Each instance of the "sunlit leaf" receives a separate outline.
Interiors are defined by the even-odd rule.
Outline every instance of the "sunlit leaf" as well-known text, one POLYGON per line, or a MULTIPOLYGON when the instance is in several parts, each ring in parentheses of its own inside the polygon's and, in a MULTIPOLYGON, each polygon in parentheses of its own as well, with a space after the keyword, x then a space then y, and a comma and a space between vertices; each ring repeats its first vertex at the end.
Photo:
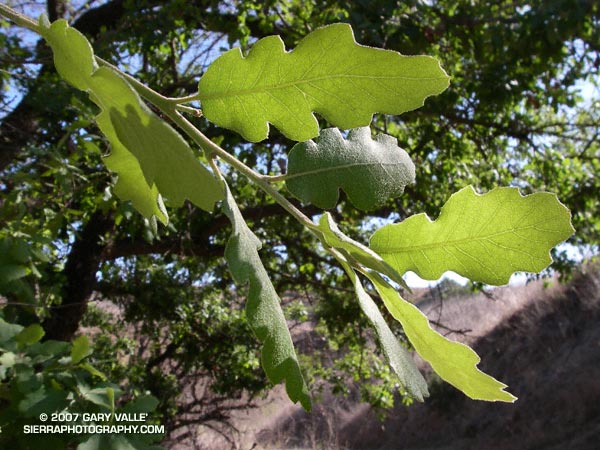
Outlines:
POLYGON ((426 316, 415 306, 406 301, 380 276, 372 272, 366 274, 373 284, 383 300, 386 307, 393 317, 401 323, 406 335, 420 356, 429 363, 440 377, 462 391, 472 399, 494 401, 514 402, 517 398, 505 391, 506 385, 479 370, 476 366, 480 361, 479 356, 470 348, 463 344, 449 340, 432 329, 426 316))
POLYGON ((260 241, 246 224, 237 205, 227 187, 223 209, 233 225, 233 232, 226 245, 225 257, 236 284, 240 286, 248 284, 249 288, 246 306, 246 315, 249 323, 257 337, 263 344, 261 355, 262 366, 270 381, 275 384, 285 381, 286 390, 290 399, 294 402, 300 402, 306 411, 311 409, 311 401, 299 365, 284 315, 280 305, 281 301, 260 259, 258 251, 261 247, 260 241))
POLYGON ((319 126, 313 112, 317 112, 333 125, 342 129, 356 128, 370 124, 374 112, 398 114, 421 107, 426 97, 440 93, 448 86, 449 78, 435 59, 427 56, 403 56, 396 52, 357 45, 351 27, 346 24, 334 24, 314 31, 305 37, 293 51, 287 52, 280 37, 272 36, 258 40, 245 58, 239 48, 224 53, 210 66, 200 81, 198 98, 201 102, 205 117, 217 125, 237 131, 247 140, 257 142, 268 137, 270 122, 291 140, 305 141, 318 135, 319 126))
POLYGON ((363 210, 371 210, 380 206, 390 198, 398 197, 404 190, 405 186, 415 181, 415 168, 407 153, 397 145, 397 138, 384 134, 377 134, 373 140, 369 126, 351 130, 345 140, 337 128, 326 129, 322 131, 316 143, 311 140, 295 145, 289 153, 286 185, 289 191, 305 203, 311 203, 321 208, 328 209, 333 208, 337 204, 340 188, 346 192, 350 201, 357 208, 363 210))
POLYGON ((161 198, 165 197, 175 206, 180 206, 186 198, 204 210, 212 210, 215 202, 222 198, 221 186, 214 177, 197 159, 188 145, 173 128, 154 114, 141 100, 138 95, 116 71, 106 67, 98 68, 95 63, 92 48, 84 36, 76 30, 68 26, 66 21, 58 20, 47 28, 42 28, 43 36, 52 48, 56 68, 61 76, 76 87, 89 93, 91 99, 102 109, 96 121, 111 143, 111 154, 104 159, 108 168, 118 173, 119 179, 114 192, 124 200, 131 200, 135 208, 147 218, 155 216, 165 224, 168 220, 161 198))
POLYGON ((555 195, 548 193, 538 193, 522 197, 517 188, 498 188, 480 196, 469 186, 454 194, 443 207, 437 220, 432 221, 424 214, 415 215, 398 224, 387 225, 375 232, 370 241, 370 248, 378 253, 396 270, 402 274, 410 269, 425 279, 437 279, 446 271, 453 271, 472 280, 495 285, 507 284, 512 273, 519 271, 540 272, 552 262, 550 251, 554 246, 568 238, 573 232, 568 209, 558 201, 555 195))

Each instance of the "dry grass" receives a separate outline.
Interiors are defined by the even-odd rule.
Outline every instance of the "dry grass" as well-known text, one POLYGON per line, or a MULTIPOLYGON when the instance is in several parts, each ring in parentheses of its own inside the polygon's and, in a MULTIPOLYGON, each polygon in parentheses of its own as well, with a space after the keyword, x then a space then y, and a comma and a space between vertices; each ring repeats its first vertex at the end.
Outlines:
POLYGON ((494 450, 516 449, 521 450, 557 450, 561 449, 596 450, 600 448, 600 271, 597 266, 588 266, 571 284, 562 286, 553 281, 547 289, 541 281, 524 286, 495 289, 490 297, 483 295, 422 301, 422 305, 432 320, 442 322, 445 327, 469 332, 453 333, 452 338, 472 343, 483 359, 481 368, 507 383, 519 400, 512 405, 471 401, 447 384, 432 381, 432 396, 425 404, 409 407, 397 407, 384 422, 378 421, 369 407, 352 399, 325 397, 310 415, 291 405, 282 396, 272 395, 268 407, 246 415, 246 424, 240 444, 241 449, 337 450, 342 449, 464 450, 471 449, 494 450))

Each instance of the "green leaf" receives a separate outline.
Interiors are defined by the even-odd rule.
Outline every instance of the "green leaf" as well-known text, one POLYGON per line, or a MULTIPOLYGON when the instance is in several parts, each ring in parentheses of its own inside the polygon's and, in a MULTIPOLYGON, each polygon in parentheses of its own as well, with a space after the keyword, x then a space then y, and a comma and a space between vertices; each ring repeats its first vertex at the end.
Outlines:
POLYGON ((246 315, 249 323, 257 337, 263 344, 261 355, 262 366, 270 381, 275 384, 285 380, 286 390, 290 399, 294 402, 300 402, 306 411, 311 409, 311 401, 294 349, 293 344, 280 303, 281 301, 276 292, 260 259, 258 252, 262 245, 254 233, 247 226, 235 201, 228 188, 225 187, 224 211, 233 226, 233 232, 226 245, 225 257, 233 277, 238 287, 249 283, 249 289, 246 307, 246 315))
POLYGON ((403 56, 396 52, 358 45, 348 24, 334 24, 314 31, 304 38, 292 52, 286 52, 283 41, 277 36, 266 37, 257 42, 245 58, 239 48, 233 49, 220 56, 208 69, 200 81, 198 98, 206 118, 220 126, 234 130, 250 141, 257 142, 268 137, 270 122, 291 140, 305 141, 318 135, 319 127, 313 111, 318 113, 334 126, 344 129, 366 126, 371 123, 373 113, 398 114, 421 107, 426 97, 440 93, 448 86, 449 78, 435 59, 427 56, 403 56))
POLYGON ((16 324, 9 323, 0 318, 0 343, 4 343, 10 340, 16 336, 22 331, 24 327, 20 325, 16 324))
POLYGON ((115 409, 115 391, 112 387, 107 387, 106 390, 107 397, 109 404, 111 413, 114 413, 115 409))
POLYGON ((84 364, 80 364, 80 367, 85 370, 92 375, 97 377, 101 379, 103 381, 107 381, 107 378, 105 374, 88 363, 82 363, 84 364))
POLYGON ((70 345, 68 342, 56 341, 50 340, 35 344, 29 348, 27 353, 32 356, 41 355, 46 356, 57 357, 68 352, 70 345))
POLYGON ((392 368, 399 378, 400 382, 405 390, 414 398, 422 402, 429 394, 426 381, 417 368, 414 361, 409 353, 400 343, 387 324, 376 304, 364 289, 358 276, 350 266, 341 260, 338 260, 341 264, 353 283, 361 309, 373 325, 382 348, 392 368))
POLYGON ((407 153, 397 145, 397 138, 384 134, 376 135, 373 140, 369 126, 351 130, 346 141, 338 129, 330 128, 322 131, 316 144, 312 140, 295 145, 290 152, 288 159, 288 168, 285 180, 288 191, 305 203, 311 203, 323 209, 333 208, 337 204, 340 187, 344 190, 355 207, 362 210, 372 210, 384 204, 388 199, 400 196, 403 192, 406 185, 414 183, 415 177, 415 168, 407 153))
POLYGON ((115 396, 117 397, 122 393, 118 388, 114 388, 110 386, 98 387, 91 389, 86 385, 79 383, 77 387, 82 397, 90 402, 103 407, 112 412, 114 412, 114 406, 115 396))
POLYGON ((0 283, 4 284, 23 278, 31 273, 31 269, 22 265, 9 263, 7 264, 0 264, 0 283))
POLYGON ((45 333, 42 327, 38 324, 32 324, 21 331, 15 338, 20 348, 23 348, 39 342, 45 333))
POLYGON ((136 398, 121 408, 121 412, 132 413, 147 413, 151 412, 155 410, 159 403, 158 399, 151 395, 143 395, 136 398))
POLYGON ((364 267, 372 269, 385 275, 405 288, 405 289, 410 290, 399 273, 371 249, 345 235, 340 230, 330 214, 327 212, 320 217, 318 228, 327 244, 349 255, 364 267))
POLYGON ((68 403, 67 400, 68 392, 51 389, 47 390, 43 387, 38 390, 27 394, 24 399, 19 402, 18 410, 23 413, 25 417, 35 417, 42 413, 49 413, 57 411, 60 411, 66 407, 68 403))
MULTIPOLYGON (((148 185, 155 184, 163 197, 167 198, 174 207, 181 206, 186 198, 203 210, 212 211, 215 202, 222 199, 222 192, 220 184, 216 179, 198 160, 184 139, 169 125, 149 110, 136 93, 123 78, 110 68, 102 67, 95 72, 93 78, 93 98, 104 110, 97 119, 102 130, 112 142, 117 140, 134 155, 139 162, 148 185)), ((106 159, 114 158, 115 154, 110 154, 106 159)))
POLYGON ((470 348, 463 344, 449 340, 432 329, 427 318, 418 308, 404 300, 382 277, 374 273, 365 273, 374 285, 383 300, 386 307, 393 317, 401 323, 406 335, 420 356, 429 363, 440 377, 460 390, 472 399, 492 401, 514 402, 517 398, 505 391, 506 385, 479 370, 476 366, 480 361, 479 356, 470 348))
POLYGON ((199 162, 186 142, 173 128, 154 114, 142 101, 130 85, 115 71, 106 67, 97 68, 92 49, 86 38, 76 30, 69 27, 65 20, 58 20, 47 28, 42 28, 42 34, 53 50, 55 66, 62 77, 78 89, 88 92, 91 99, 100 107, 101 112, 97 117, 98 125, 111 143, 111 154, 104 159, 107 167, 120 175, 114 192, 123 200, 130 200, 136 209, 147 218, 154 216, 166 224, 168 219, 161 197, 165 197, 175 206, 180 206, 186 198, 201 208, 211 212, 216 201, 223 199, 220 185, 213 175, 199 162))
POLYGON ((77 364, 87 356, 92 353, 88 339, 86 335, 82 335, 78 337, 73 341, 70 357, 73 364, 77 364))
POLYGON ((437 279, 446 271, 451 270, 472 280, 495 285, 507 284, 512 273, 519 271, 539 272, 548 266, 552 261, 549 251, 554 246, 568 238, 573 232, 568 209, 558 201, 555 195, 547 193, 538 193, 522 197, 517 188, 498 188, 480 196, 469 186, 449 197, 437 220, 432 221, 424 214, 415 215, 398 224, 387 225, 376 231, 370 241, 370 247, 380 255, 401 274, 411 270, 425 279, 437 279))

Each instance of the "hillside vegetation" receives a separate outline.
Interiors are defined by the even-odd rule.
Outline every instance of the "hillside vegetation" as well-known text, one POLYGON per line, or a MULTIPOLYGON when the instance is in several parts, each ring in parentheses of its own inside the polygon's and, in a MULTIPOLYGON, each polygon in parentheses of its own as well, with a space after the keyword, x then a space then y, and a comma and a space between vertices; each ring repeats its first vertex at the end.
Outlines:
POLYGON ((472 401, 445 383, 431 381, 432 396, 424 403, 407 407, 399 405, 381 422, 371 409, 352 398, 342 399, 326 395, 310 416, 274 395, 259 411, 245 413, 238 418, 243 448, 286 449, 401 449, 406 450, 429 449, 434 450, 500 449, 596 450, 600 441, 600 329, 600 265, 587 265, 567 284, 561 285, 555 280, 534 282, 524 286, 498 288, 489 295, 463 296, 440 300, 430 299, 423 302, 430 318, 439 321, 449 328, 463 331, 454 335, 454 339, 471 342, 483 360, 480 367, 506 383, 519 399, 514 405, 472 401))

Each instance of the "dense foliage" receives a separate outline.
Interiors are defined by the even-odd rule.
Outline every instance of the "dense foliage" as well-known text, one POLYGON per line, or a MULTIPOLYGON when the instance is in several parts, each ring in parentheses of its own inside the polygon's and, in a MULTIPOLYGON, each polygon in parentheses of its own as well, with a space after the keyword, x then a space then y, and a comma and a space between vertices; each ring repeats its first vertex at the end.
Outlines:
MULTIPOLYGON (((359 42, 410 54, 435 54, 452 77, 452 86, 445 94, 428 101, 425 107, 398 117, 378 116, 374 127, 397 138, 416 164, 417 184, 406 186, 406 194, 377 207, 370 216, 397 219, 425 210, 434 218, 451 193, 470 183, 483 191, 497 185, 519 186, 523 191, 552 190, 571 209, 578 234, 571 239, 575 245, 595 245, 599 234, 597 190, 599 106, 595 86, 599 63, 598 7, 594 2, 554 1, 516 5, 513 1, 493 4, 404 2, 265 2, 126 2, 116 0, 85 8, 63 2, 48 2, 50 20, 65 16, 93 42, 94 51, 167 96, 195 93, 198 79, 219 50, 234 45, 246 46, 269 34, 279 33, 289 49, 312 29, 339 20, 351 23, 359 42), (577 89, 584 80, 591 97, 583 99, 577 89)), ((122 337, 116 344, 97 339, 96 350, 111 378, 127 380, 130 389, 149 390, 161 399, 160 409, 172 428, 221 419, 221 399, 259 392, 267 383, 258 369, 257 348, 242 317, 242 303, 221 260, 229 231, 225 215, 212 216, 186 203, 181 211, 171 210, 168 228, 157 228, 134 213, 131 204, 115 200, 114 177, 102 167, 100 156, 107 153, 107 143, 97 132, 94 107, 57 77, 47 48, 4 24, 1 80, 5 86, 0 156, 2 171, 2 266, 0 291, 10 304, 4 308, 5 318, 27 325, 41 320, 49 338, 70 340, 81 321, 142 339, 142 348, 122 337), (190 379, 204 379, 210 393, 194 400, 187 413, 175 398, 190 379), (116 322, 96 308, 86 314, 85 303, 102 297, 119 306, 125 321, 116 322), (131 358, 125 365, 114 356, 114 349, 131 358), (8 98, 17 91, 23 96, 18 104, 8 98)), ((316 320, 331 347, 348 349, 338 364, 366 379, 383 374, 376 363, 366 370, 362 356, 367 327, 350 293, 349 283, 327 255, 316 250, 310 237, 273 202, 234 174, 227 174, 235 197, 255 234, 264 244, 261 256, 278 292, 307 290, 307 297, 320 299, 305 313, 306 304, 290 302, 291 313, 316 320)), ((270 175, 280 175, 283 158, 292 145, 286 136, 272 129, 271 140, 248 146, 241 138, 198 117, 193 123, 242 161, 270 175)), ((332 214, 345 230, 354 229, 358 238, 372 222, 353 207, 353 195, 349 191, 332 214)), ((379 387, 364 391, 365 399, 384 405, 391 400, 379 387)), ((320 368, 339 387, 337 370, 320 368)), ((386 392, 393 391, 394 379, 384 374, 386 392)))

